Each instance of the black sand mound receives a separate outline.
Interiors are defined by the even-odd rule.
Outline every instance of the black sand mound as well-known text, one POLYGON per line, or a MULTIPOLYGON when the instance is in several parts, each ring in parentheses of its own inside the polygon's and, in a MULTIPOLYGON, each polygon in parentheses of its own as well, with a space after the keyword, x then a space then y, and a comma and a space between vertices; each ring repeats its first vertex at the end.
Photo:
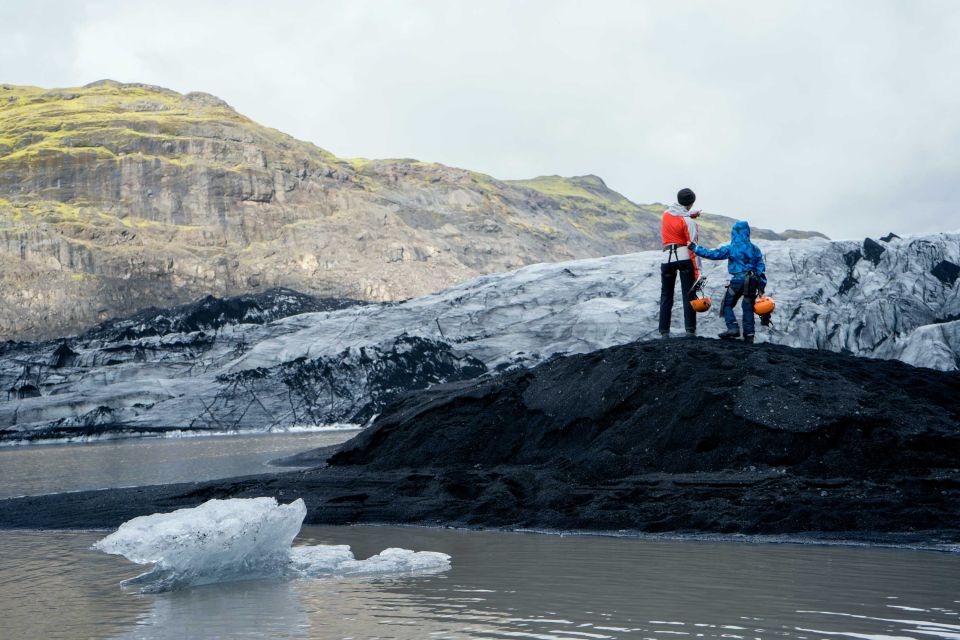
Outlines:
POLYGON ((310 523, 377 522, 574 529, 769 534, 813 534, 870 540, 894 536, 910 541, 959 541, 960 533, 960 374, 917 368, 894 361, 867 360, 825 352, 704 340, 679 340, 629 344, 584 355, 556 358, 538 367, 488 380, 447 385, 405 396, 388 407, 374 425, 332 455, 326 468, 208 483, 0 501, 0 526, 112 526, 131 516, 196 504, 212 497, 273 495, 284 501, 304 497, 310 523))
POLYGON ((381 416, 374 428, 359 435, 329 460, 332 465, 364 465, 372 469, 429 466, 444 468, 511 465, 547 465, 589 482, 620 478, 639 473, 692 473, 740 470, 755 466, 815 477, 884 478, 905 474, 927 474, 960 466, 960 374, 944 374, 895 362, 843 357, 830 353, 771 346, 752 347, 699 340, 637 343, 580 356, 557 358, 532 370, 518 372, 486 383, 443 388, 402 399, 381 416))

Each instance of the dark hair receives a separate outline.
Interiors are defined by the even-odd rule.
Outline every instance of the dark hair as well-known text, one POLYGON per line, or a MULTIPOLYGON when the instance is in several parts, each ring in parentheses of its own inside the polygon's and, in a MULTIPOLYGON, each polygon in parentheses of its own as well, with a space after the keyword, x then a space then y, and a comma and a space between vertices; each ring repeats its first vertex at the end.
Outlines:
POLYGON ((696 200, 696 195, 691 189, 687 188, 682 188, 677 194, 677 200, 680 205, 685 206, 692 206, 696 200))

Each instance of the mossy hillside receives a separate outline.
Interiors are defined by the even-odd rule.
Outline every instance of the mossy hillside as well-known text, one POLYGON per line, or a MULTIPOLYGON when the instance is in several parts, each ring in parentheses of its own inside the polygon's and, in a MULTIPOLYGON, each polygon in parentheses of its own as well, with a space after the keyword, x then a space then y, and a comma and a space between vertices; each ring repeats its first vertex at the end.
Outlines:
MULTIPOLYGON (((611 189, 597 176, 562 177, 554 175, 540 177, 528 180, 506 181, 506 183, 533 190, 544 195, 556 198, 564 209, 575 212, 574 216, 567 216, 570 222, 586 233, 592 233, 630 242, 659 244, 659 232, 660 218, 667 205, 659 203, 637 204, 611 189), (634 230, 629 232, 624 226, 634 230)), ((706 212, 698 220, 700 239, 705 244, 718 245, 728 242, 731 229, 737 218, 706 212)), ((754 238, 778 240, 792 238, 801 239, 826 236, 817 232, 791 230, 780 233, 765 228, 755 227, 753 231, 754 238)))
POLYGON ((182 94, 163 88, 137 84, 123 84, 112 81, 101 81, 81 88, 47 90, 0 84, 0 159, 5 160, 32 149, 71 149, 77 147, 104 147, 116 154, 141 152, 145 146, 158 146, 158 155, 172 158, 189 154, 190 142, 227 138, 222 134, 231 133, 230 141, 266 146, 280 160, 313 160, 323 162, 338 162, 333 155, 315 146, 298 141, 274 129, 264 127, 239 114, 225 102, 207 94, 195 93, 182 94))
MULTIPOLYGON (((78 330, 108 308, 113 315, 134 312, 144 304, 170 307, 202 294, 231 295, 282 285, 313 294, 388 300, 428 293, 471 277, 534 263, 622 253, 658 246, 661 206, 634 204, 593 175, 569 178, 550 176, 521 181, 503 181, 481 173, 413 159, 340 159, 318 147, 253 122, 213 96, 105 81, 70 90, 0 85, 0 260, 20 277, 4 281, 23 290, 5 298, 17 311, 0 320, 0 335, 16 335, 20 326, 33 335, 55 335, 65 325, 78 330)), ((729 223, 717 239, 726 238, 729 223)), ((710 217, 700 226, 711 229, 710 217)))
MULTIPOLYGON (((526 206, 530 197, 558 220, 552 222, 521 220, 524 228, 562 227, 569 233, 616 241, 618 250, 656 245, 653 237, 660 211, 634 203, 606 186, 602 179, 593 175, 577 177, 543 176, 529 180, 503 181, 482 174, 409 159, 337 159, 333 154, 252 122, 212 95, 196 93, 184 94, 154 86, 101 81, 80 88, 47 90, 35 87, 0 86, 0 186, 18 176, 35 176, 39 179, 12 191, 22 194, 47 188, 44 197, 70 201, 82 196, 106 210, 176 224, 196 224, 200 217, 191 213, 176 216, 174 210, 185 205, 122 195, 116 176, 139 173, 146 191, 168 189, 174 183, 224 182, 222 202, 210 203, 220 210, 242 201, 265 202, 276 198, 275 170, 304 174, 305 169, 337 174, 348 183, 376 196, 398 190, 431 192, 429 197, 419 199, 420 209, 428 209, 436 193, 458 190, 476 195, 458 198, 452 207, 470 213, 501 217, 506 224, 516 224, 515 205, 526 206), (72 170, 73 192, 51 193, 48 186, 66 166, 72 170), (129 211, 122 211, 125 196, 129 211)), ((704 218, 701 225, 708 240, 713 237, 713 224, 704 218)), ((716 226, 720 239, 726 220, 716 226)))
POLYGON ((816 238, 829 239, 829 237, 822 233, 814 231, 808 231, 802 230, 788 229, 778 234, 783 239, 805 239, 816 238))
POLYGON ((466 214, 480 214, 522 234, 529 234, 538 244, 546 241, 572 247, 574 252, 567 251, 560 256, 581 255, 583 242, 609 241, 616 231, 626 241, 636 240, 636 244, 617 243, 616 250, 621 252, 654 246, 650 231, 658 222, 660 213, 632 202, 610 189, 596 176, 565 178, 553 176, 526 181, 503 181, 481 173, 410 159, 389 159, 385 160, 351 159, 350 163, 373 192, 382 193, 401 189, 414 196, 420 195, 418 212, 408 214, 413 226, 429 224, 439 228, 446 219, 457 220, 456 211, 466 214), (445 198, 454 203, 442 202, 445 198))
MULTIPOLYGON (((19 199, 37 197, 69 201, 79 198, 95 201, 105 210, 113 210, 131 185, 146 195, 135 194, 131 209, 142 217, 179 223, 202 221, 205 207, 222 210, 246 199, 265 201, 276 197, 276 174, 296 175, 353 173, 349 166, 322 149, 253 122, 213 96, 196 93, 182 94, 158 87, 105 81, 78 88, 46 91, 35 87, 0 86, 0 190, 19 199), (184 200, 183 195, 206 183, 209 196, 184 200), (175 199, 145 200, 157 193, 178 192, 175 199)), ((278 187, 285 190, 293 180, 282 178, 278 187)))
MULTIPOLYGON (((578 247, 578 235, 590 240, 612 243, 612 252, 624 252, 659 247, 660 218, 666 205, 656 203, 647 205, 635 203, 608 187, 600 177, 593 175, 571 177, 543 176, 527 180, 499 180, 485 174, 412 159, 378 159, 354 158, 346 161, 357 173, 357 179, 369 192, 380 193, 398 188, 410 190, 430 190, 431 194, 456 190, 465 190, 479 194, 474 203, 461 204, 463 212, 473 211, 496 217, 509 227, 530 235, 540 242, 560 242, 578 247), (517 205, 528 205, 531 199, 547 220, 531 220, 514 216, 517 205)), ((707 214, 700 219, 701 241, 715 245, 727 240, 734 219, 707 214)), ((444 215, 431 210, 427 201, 416 216, 418 224, 429 218, 434 226, 441 226, 444 215)), ((759 228, 757 237, 778 237, 775 233, 759 228)))
MULTIPOLYGON (((560 208, 562 217, 581 232, 590 236, 607 238, 618 244, 618 249, 625 252, 642 248, 657 248, 660 244, 660 219, 667 205, 659 203, 647 204, 637 204, 611 189, 597 176, 562 177, 554 175, 540 177, 528 180, 506 181, 511 185, 535 191, 552 199, 556 206, 560 208)), ((706 244, 717 245, 728 241, 730 230, 735 220, 726 216, 706 213, 698 219, 700 241, 706 244)), ((780 238, 777 233, 764 229, 756 229, 757 238, 780 238)))
POLYGON ((225 242, 214 230, 194 227, 161 224, 136 218, 121 219, 91 206, 77 206, 56 201, 12 202, 0 199, 0 244, 5 246, 6 253, 43 262, 60 271, 74 272, 76 279, 100 276, 129 277, 132 272, 174 273, 185 266, 188 272, 197 270, 196 264, 211 261, 218 262, 225 242))
POLYGON ((543 194, 563 199, 568 198, 599 206, 615 209, 634 209, 636 205, 620 194, 608 188, 600 177, 592 175, 573 177, 543 176, 527 180, 516 180, 504 181, 508 184, 528 188, 543 194))

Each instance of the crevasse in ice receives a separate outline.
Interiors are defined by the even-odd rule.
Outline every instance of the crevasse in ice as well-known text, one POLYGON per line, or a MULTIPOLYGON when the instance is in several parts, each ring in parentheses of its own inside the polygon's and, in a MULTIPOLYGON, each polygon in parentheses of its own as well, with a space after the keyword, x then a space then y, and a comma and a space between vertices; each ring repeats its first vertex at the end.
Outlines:
POLYGON ((189 586, 265 577, 324 577, 420 573, 447 570, 450 566, 450 557, 442 553, 390 548, 366 560, 357 560, 347 545, 292 546, 307 511, 302 498, 284 506, 272 498, 245 499, 211 500, 197 507, 135 518, 125 523, 115 532, 95 543, 94 549, 122 556, 138 564, 154 564, 151 570, 124 582, 123 586, 137 586, 144 592, 159 592, 189 586))

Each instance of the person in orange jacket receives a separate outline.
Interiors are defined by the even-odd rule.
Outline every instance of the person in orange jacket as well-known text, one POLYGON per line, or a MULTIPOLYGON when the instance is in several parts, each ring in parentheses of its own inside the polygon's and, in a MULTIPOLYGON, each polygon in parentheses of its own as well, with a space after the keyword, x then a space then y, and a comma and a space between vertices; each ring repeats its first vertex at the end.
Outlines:
POLYGON ((677 193, 677 202, 671 205, 663 214, 661 224, 661 235, 663 250, 666 255, 661 265, 661 290, 659 316, 659 332, 662 337, 669 337, 675 286, 678 273, 681 282, 684 322, 686 334, 693 337, 696 333, 696 313, 688 302, 695 297, 694 285, 700 277, 699 265, 687 246, 698 241, 698 232, 695 220, 700 214, 700 210, 691 210, 696 198, 695 192, 688 188, 684 188, 677 193))

